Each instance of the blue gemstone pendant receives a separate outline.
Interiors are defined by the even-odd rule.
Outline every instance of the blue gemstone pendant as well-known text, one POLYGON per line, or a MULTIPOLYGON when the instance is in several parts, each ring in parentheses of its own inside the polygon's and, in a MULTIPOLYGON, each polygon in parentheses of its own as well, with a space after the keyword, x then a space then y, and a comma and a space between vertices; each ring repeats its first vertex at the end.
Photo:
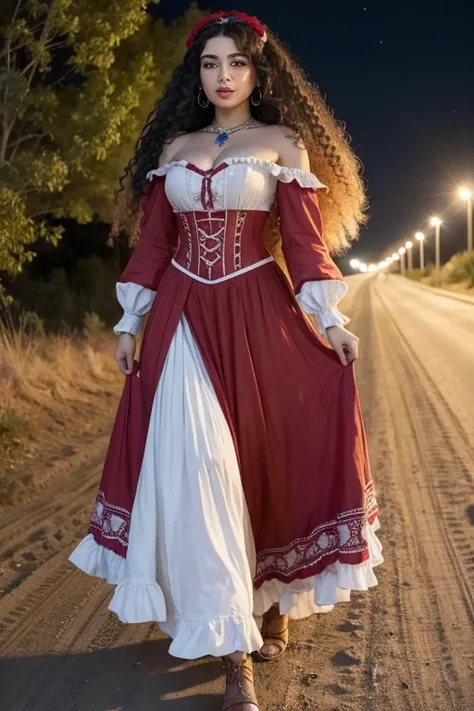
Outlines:
POLYGON ((225 144, 229 139, 229 135, 225 131, 218 134, 215 140, 215 145, 216 143, 219 147, 225 144))

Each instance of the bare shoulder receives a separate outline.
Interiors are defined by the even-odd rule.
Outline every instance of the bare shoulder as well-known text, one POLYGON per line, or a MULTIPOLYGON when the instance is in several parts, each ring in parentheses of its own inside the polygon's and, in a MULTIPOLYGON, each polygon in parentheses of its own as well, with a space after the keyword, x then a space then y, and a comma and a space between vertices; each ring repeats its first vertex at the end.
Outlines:
POLYGON ((289 126, 278 124, 271 127, 273 130, 273 137, 275 148, 278 152, 279 156, 279 161, 282 166, 310 171, 310 163, 307 150, 298 133, 289 126))
POLYGON ((159 164, 160 167, 168 163, 174 159, 174 158, 185 144, 188 138, 189 134, 183 132, 178 134, 177 134, 169 139, 164 143, 163 149, 160 155, 159 164))

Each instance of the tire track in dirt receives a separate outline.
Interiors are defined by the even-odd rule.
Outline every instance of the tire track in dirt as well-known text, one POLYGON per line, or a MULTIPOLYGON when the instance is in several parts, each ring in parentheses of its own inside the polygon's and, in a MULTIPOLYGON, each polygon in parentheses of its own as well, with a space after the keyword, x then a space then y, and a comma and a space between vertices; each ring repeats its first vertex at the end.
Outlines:
POLYGON ((385 395, 372 450, 384 525, 390 535, 385 567, 388 574, 380 589, 385 617, 384 630, 380 629, 381 617, 375 609, 366 648, 367 675, 373 679, 372 689, 365 708, 369 711, 386 707, 419 711, 431 709, 467 711, 473 707, 474 692, 472 668, 472 635, 474 624, 473 602, 472 529, 465 507, 474 501, 474 485, 472 477, 474 462, 472 446, 457 418, 397 323, 385 300, 383 283, 372 281, 371 309, 374 346, 382 365, 377 371, 378 387, 385 395))
POLYGON ((94 493, 97 489, 103 458, 102 454, 90 462, 87 467, 72 471, 62 482, 58 482, 37 500, 23 507, 19 514, 18 508, 8 513, 0 529, 0 587, 4 595, 10 592, 59 550, 83 533, 87 514, 92 504, 94 493))

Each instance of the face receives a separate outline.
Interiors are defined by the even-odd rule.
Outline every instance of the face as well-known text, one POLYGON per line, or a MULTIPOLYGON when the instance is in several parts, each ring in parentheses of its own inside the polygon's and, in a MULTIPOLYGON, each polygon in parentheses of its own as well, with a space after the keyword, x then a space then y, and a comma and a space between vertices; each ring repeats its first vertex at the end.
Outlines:
POLYGON ((226 108, 232 108, 239 105, 249 99, 251 93, 258 83, 256 72, 248 56, 239 51, 233 39, 225 36, 219 36, 209 40, 203 50, 200 62, 200 79, 203 90, 210 102, 219 107, 226 108))

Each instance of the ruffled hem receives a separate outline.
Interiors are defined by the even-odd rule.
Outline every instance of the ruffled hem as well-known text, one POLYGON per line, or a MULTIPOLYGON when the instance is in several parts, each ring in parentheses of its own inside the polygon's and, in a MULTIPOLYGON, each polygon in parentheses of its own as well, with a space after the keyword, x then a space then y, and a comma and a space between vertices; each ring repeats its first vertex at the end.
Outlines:
POLYGON ((323 613, 330 612, 338 602, 350 602, 350 595, 352 590, 365 591, 379 583, 372 569, 383 562, 382 545, 375 533, 381 527, 377 517, 371 526, 367 525, 365 533, 369 551, 369 559, 357 565, 344 564, 337 561, 317 575, 301 580, 296 580, 289 584, 274 580, 266 581, 260 588, 254 592, 254 614, 261 616, 273 605, 279 603, 280 614, 288 614, 293 619, 301 619, 316 613, 323 613))
POLYGON ((166 622, 166 605, 163 593, 157 582, 144 583, 125 579, 116 588, 108 609, 115 613, 123 623, 166 622))
POLYGON ((89 533, 77 546, 69 557, 70 561, 85 573, 95 577, 104 578, 110 584, 116 585, 120 583, 124 580, 126 573, 126 562, 125 558, 110 550, 98 544, 95 540, 92 534, 89 533))
POLYGON ((160 629, 173 639, 168 652, 177 657, 185 659, 196 659, 210 654, 214 656, 224 656, 232 653, 237 650, 249 653, 259 650, 263 645, 263 640, 254 617, 250 616, 229 616, 210 621, 187 620, 183 619, 168 620, 165 624, 160 623, 160 629))
POLYGON ((208 621, 188 620, 180 618, 167 618, 166 602, 162 591, 157 582, 134 581, 126 578, 126 559, 98 544, 92 534, 87 534, 68 559, 87 574, 105 579, 116 586, 109 608, 124 623, 158 622, 162 631, 173 639, 169 652, 174 656, 187 659, 195 659, 209 654, 216 656, 229 654, 236 650, 251 652, 261 648, 263 641, 254 617, 262 616, 272 605, 279 603, 281 613, 289 614, 292 619, 301 619, 316 613, 330 612, 337 603, 350 601, 351 590, 365 591, 377 585, 377 580, 372 569, 383 562, 381 543, 375 533, 381 527, 377 517, 371 526, 367 526, 365 534, 368 544, 369 560, 357 565, 343 564, 336 562, 320 573, 304 580, 296 580, 289 584, 274 580, 265 582, 259 589, 254 591, 254 604, 253 615, 246 616, 232 615, 208 621))
MULTIPOLYGON (((261 167, 268 170, 272 175, 282 182, 289 183, 296 180, 301 187, 308 188, 323 189, 328 190, 328 187, 321 182, 313 173, 300 169, 281 166, 274 162, 250 157, 230 157, 223 160, 221 164, 208 171, 198 171, 204 174, 211 174, 215 172, 224 165, 248 164, 261 167)), ((175 166, 179 166, 190 169, 193 164, 185 160, 172 161, 157 169, 148 172, 146 177, 150 181, 154 176, 159 177, 166 175, 170 169, 175 166)))

